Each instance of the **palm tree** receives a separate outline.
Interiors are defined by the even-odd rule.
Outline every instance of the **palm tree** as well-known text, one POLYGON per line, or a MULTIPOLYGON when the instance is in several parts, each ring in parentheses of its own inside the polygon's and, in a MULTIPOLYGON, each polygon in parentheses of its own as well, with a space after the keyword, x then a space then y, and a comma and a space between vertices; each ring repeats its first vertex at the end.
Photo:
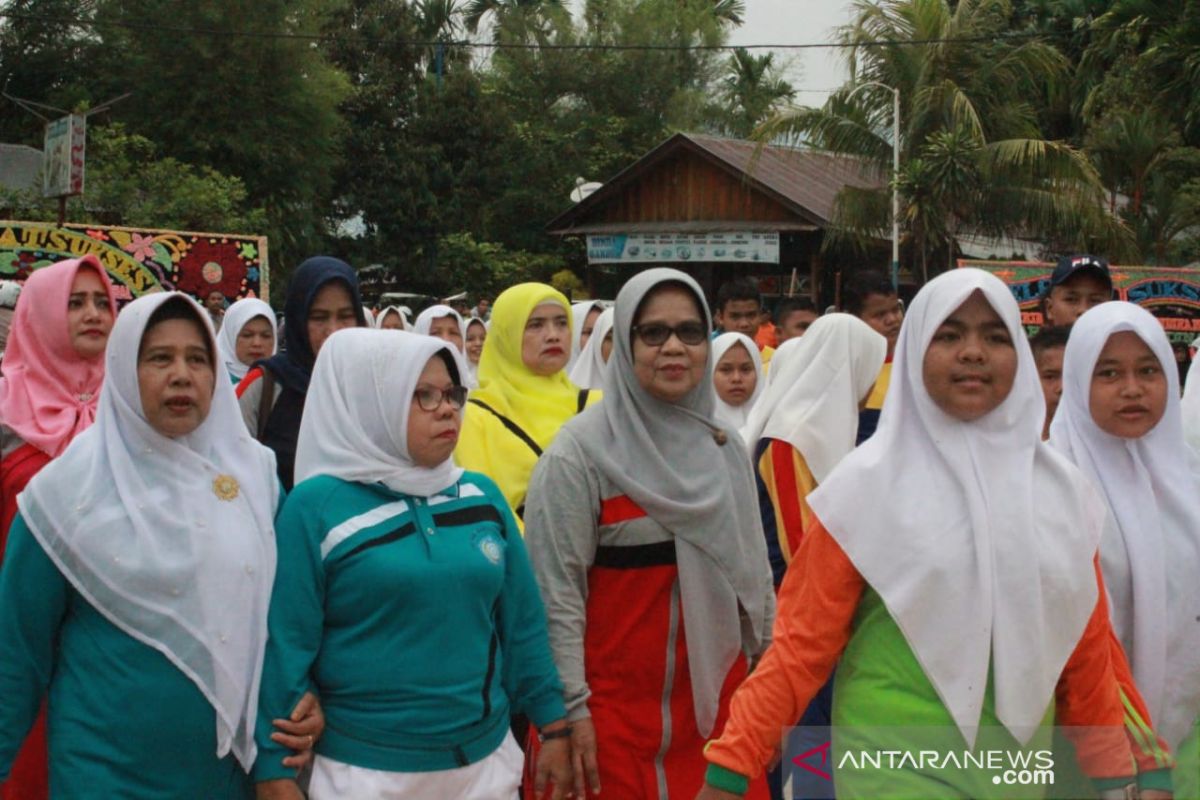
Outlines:
POLYGON ((775 53, 768 53, 757 57, 744 48, 736 48, 727 62, 726 72, 720 86, 720 99, 724 105, 725 127, 733 135, 743 137, 750 135, 756 127, 775 112, 780 104, 794 99, 795 91, 791 84, 778 76, 774 63, 775 53))
MULTIPOLYGON (((901 219, 910 222, 908 246, 918 258, 952 266, 956 253, 955 235, 964 229, 985 235, 1039 238, 1055 249, 1086 248, 1121 256, 1131 245, 1130 233, 1104 209, 1102 182, 1085 154, 1067 145, 1042 138, 1038 123, 1039 101, 1066 76, 1066 59, 1050 45, 1033 37, 1006 38, 1012 9, 1008 0, 907 0, 855 0, 855 20, 840 31, 839 41, 848 47, 852 81, 833 94, 822 108, 789 109, 766 122, 755 134, 762 141, 783 140, 859 158, 890 175, 892 163, 892 91, 881 86, 899 88, 902 100, 900 138, 902 168, 895 181, 902 191, 901 219)), ((888 235, 890 186, 878 189, 844 192, 837 205, 833 241, 846 240, 859 245, 888 235)))
POLYGON ((463 19, 468 31, 475 34, 485 17, 492 16, 498 20, 502 18, 507 14, 516 11, 537 11, 552 7, 563 8, 562 0, 469 0, 465 8, 463 19))

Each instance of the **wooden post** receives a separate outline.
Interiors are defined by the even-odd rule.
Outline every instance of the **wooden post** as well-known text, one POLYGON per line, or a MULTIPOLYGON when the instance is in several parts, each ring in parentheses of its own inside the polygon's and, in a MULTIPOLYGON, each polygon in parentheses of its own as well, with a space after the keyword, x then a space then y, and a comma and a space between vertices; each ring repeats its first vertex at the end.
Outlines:
POLYGON ((63 195, 58 197, 58 209, 57 226, 61 228, 65 225, 66 212, 67 196, 63 195))

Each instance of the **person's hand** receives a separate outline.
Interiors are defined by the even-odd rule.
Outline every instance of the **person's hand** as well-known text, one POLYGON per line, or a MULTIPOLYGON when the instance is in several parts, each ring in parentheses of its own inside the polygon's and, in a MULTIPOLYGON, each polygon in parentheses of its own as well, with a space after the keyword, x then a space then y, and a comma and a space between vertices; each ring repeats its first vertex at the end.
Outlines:
POLYGON ((279 779, 256 783, 256 800, 304 800, 304 797, 295 781, 291 779, 279 779))
MULTIPOLYGON (((572 795, 573 779, 571 744, 569 737, 551 739, 541 742, 536 761, 535 778, 535 796, 541 800, 545 797, 548 780, 553 786, 552 800, 563 800, 572 795)), ((550 733, 566 727, 565 721, 560 721, 544 727, 541 733, 550 733)))
POLYGON ((572 731, 570 738, 572 766, 574 775, 575 793, 576 798, 586 798, 589 786, 592 794, 599 794, 601 790, 597 761, 597 746, 594 726, 590 716, 571 723, 572 731))
POLYGON ((742 800, 743 796, 724 791, 711 786, 705 783, 694 800, 742 800))
POLYGON ((271 734, 272 740, 294 751, 294 755, 286 757, 282 762, 285 766, 296 769, 304 767, 312 760, 314 744, 323 732, 325 721, 318 699, 313 693, 307 692, 296 705, 288 719, 273 719, 273 725, 280 730, 271 734))

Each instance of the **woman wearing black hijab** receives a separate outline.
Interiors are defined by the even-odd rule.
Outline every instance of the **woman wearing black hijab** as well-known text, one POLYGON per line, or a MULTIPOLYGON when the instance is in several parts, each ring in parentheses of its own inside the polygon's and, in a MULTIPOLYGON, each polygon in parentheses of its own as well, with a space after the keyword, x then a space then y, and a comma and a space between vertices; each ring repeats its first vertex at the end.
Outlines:
POLYGON ((310 378, 317 354, 325 340, 336 331, 345 328, 366 326, 356 274, 348 264, 336 258, 319 256, 305 260, 293 273, 285 305, 284 335, 286 350, 255 365, 236 388, 243 417, 251 434, 276 453, 278 475, 286 490, 292 489, 296 444, 310 378))

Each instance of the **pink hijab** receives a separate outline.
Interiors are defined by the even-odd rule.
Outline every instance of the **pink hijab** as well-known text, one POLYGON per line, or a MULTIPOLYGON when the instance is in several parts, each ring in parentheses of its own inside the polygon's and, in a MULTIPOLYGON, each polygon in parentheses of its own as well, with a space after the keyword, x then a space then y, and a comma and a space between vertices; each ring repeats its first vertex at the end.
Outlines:
POLYGON ((76 353, 68 331, 67 313, 72 284, 79 269, 88 265, 98 273, 105 288, 115 317, 116 309, 111 281, 96 256, 90 254, 80 259, 66 260, 34 271, 25 283, 13 317, 11 330, 4 354, 0 384, 0 422, 12 429, 21 439, 53 457, 58 456, 76 435, 93 423, 104 372, 104 357, 87 362, 76 353))

